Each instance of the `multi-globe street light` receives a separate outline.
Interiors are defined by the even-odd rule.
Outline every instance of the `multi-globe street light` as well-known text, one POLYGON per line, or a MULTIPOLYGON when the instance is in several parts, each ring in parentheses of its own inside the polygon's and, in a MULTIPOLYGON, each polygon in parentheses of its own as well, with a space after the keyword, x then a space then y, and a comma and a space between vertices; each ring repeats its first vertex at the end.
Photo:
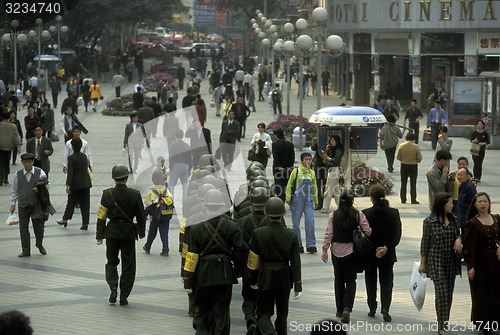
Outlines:
POLYGON ((60 62, 62 61, 61 54, 61 33, 66 33, 70 30, 67 26, 63 26, 61 20, 62 22, 62 16, 58 15, 55 19, 56 21, 56 25, 54 26, 50 26, 49 28, 49 32, 53 34, 57 32, 57 39, 58 53, 58 57, 60 62))
POLYGON ((35 21, 36 25, 36 32, 35 30, 31 30, 28 32, 28 36, 33 39, 37 39, 38 45, 38 71, 41 71, 41 50, 42 40, 45 39, 49 39, 51 35, 49 31, 45 30, 42 31, 42 27, 43 21, 40 17, 35 21))
POLYGON ((317 110, 321 109, 321 81, 322 55, 322 51, 323 45, 326 49, 328 54, 334 56, 334 57, 339 56, 344 44, 344 43, 341 37, 337 35, 329 35, 323 42, 323 35, 322 33, 324 29, 323 25, 327 21, 328 14, 325 8, 321 7, 318 7, 313 10, 312 15, 312 19, 318 26, 318 31, 316 35, 317 51, 316 75, 317 75, 316 91, 317 97, 317 110), (335 52, 336 54, 331 53, 335 52))
POLYGON ((18 33, 17 29, 20 25, 18 20, 12 20, 11 23, 12 30, 11 34, 7 33, 2 36, 2 40, 7 43, 12 42, 12 47, 14 51, 14 87, 16 91, 18 82, 17 77, 17 47, 18 43, 21 44, 25 44, 28 40, 28 36, 22 33, 18 33))

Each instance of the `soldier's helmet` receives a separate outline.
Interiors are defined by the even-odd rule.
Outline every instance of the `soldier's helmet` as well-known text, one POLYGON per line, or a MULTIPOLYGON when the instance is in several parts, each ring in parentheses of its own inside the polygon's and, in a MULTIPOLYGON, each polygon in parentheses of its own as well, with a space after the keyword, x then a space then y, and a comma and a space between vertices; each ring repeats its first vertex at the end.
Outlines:
POLYGON ((254 180, 255 178, 259 176, 264 176, 265 178, 265 172, 257 168, 252 168, 254 169, 249 170, 247 174, 247 179, 250 181, 254 180))
POLYGON ((208 191, 216 189, 214 185, 210 184, 204 184, 200 186, 199 191, 199 198, 200 200, 204 200, 205 198, 205 196, 208 191))
POLYGON ((262 180, 255 180, 250 183, 250 191, 258 187, 267 188, 269 187, 267 182, 266 182, 262 180))
POLYGON ((263 181, 268 185, 269 185, 269 181, 267 177, 263 176, 258 176, 254 178, 252 182, 254 181, 261 180, 259 181, 263 181))
POLYGON ((210 175, 210 172, 206 170, 202 169, 203 170, 198 170, 196 179, 194 179, 198 182, 201 182, 204 177, 210 175))
POLYGON ((128 177, 129 173, 129 170, 125 165, 121 164, 116 164, 112 169, 112 177, 114 180, 121 179, 128 177))
POLYGON ((208 165, 203 168, 203 169, 209 172, 209 173, 213 173, 217 172, 217 170, 215 166, 211 165, 208 165))
POLYGON ((252 169, 252 168, 257 167, 263 171, 265 171, 265 168, 263 164, 257 161, 252 161, 249 165, 247 169, 247 172, 252 169))
POLYGON ((202 169, 209 165, 215 165, 216 163, 216 161, 214 157, 210 154, 203 154, 200 158, 198 162, 198 166, 201 170, 202 169))
POLYGON ((262 206, 262 205, 266 205, 268 200, 270 199, 270 191, 267 189, 263 187, 256 187, 251 191, 250 195, 250 199, 253 205, 262 206))
POLYGON ((267 201, 265 209, 265 214, 270 217, 280 217, 285 215, 286 211, 284 203, 280 198, 276 197, 272 197, 267 201))
POLYGON ((214 189, 210 189, 212 190, 207 191, 204 197, 204 205, 209 206, 223 206, 226 204, 223 197, 222 193, 218 190, 214 189))
POLYGON ((202 184, 209 184, 213 185, 216 188, 218 188, 219 183, 219 179, 216 177, 212 175, 208 175, 202 178, 202 184))

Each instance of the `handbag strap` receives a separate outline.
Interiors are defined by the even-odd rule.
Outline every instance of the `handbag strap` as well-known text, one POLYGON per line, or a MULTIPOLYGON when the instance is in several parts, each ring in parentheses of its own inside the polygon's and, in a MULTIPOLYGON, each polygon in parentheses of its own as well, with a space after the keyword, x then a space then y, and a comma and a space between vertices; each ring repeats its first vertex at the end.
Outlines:
POLYGON ((131 219, 130 218, 121 208, 115 200, 112 193, 111 189, 110 188, 109 193, 110 195, 114 203, 114 204, 118 209, 126 218, 129 222, 133 223, 133 220, 131 219))

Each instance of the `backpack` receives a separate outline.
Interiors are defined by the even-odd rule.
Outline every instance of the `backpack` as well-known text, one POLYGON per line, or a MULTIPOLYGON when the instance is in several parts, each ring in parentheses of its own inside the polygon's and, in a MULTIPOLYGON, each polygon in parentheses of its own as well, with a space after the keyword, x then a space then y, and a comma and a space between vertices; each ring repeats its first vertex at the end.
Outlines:
POLYGON ((275 88, 272 92, 272 101, 275 102, 279 102, 281 100, 280 97, 279 91, 276 89, 275 88))
POLYGON ((163 222, 171 219, 173 215, 173 209, 174 207, 172 198, 169 192, 167 195, 168 190, 166 186, 162 194, 160 194, 153 186, 149 189, 158 197, 158 201, 153 203, 146 207, 146 214, 153 216, 157 220, 163 222))

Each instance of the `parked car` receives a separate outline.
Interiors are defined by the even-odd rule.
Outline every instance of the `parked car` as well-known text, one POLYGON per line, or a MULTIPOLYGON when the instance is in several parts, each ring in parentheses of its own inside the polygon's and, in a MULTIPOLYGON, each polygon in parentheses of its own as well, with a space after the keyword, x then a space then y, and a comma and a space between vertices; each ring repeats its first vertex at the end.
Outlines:
POLYGON ((195 53, 196 55, 198 50, 201 56, 202 53, 205 57, 211 57, 215 49, 216 44, 208 43, 194 43, 194 44, 187 46, 179 48, 179 54, 182 56, 187 56, 190 50, 193 50, 194 55, 195 53))
POLYGON ((144 58, 155 57, 159 57, 165 52, 169 50, 163 45, 158 43, 144 42, 134 42, 133 45, 135 46, 139 46, 140 48, 143 52, 143 56, 144 58))

